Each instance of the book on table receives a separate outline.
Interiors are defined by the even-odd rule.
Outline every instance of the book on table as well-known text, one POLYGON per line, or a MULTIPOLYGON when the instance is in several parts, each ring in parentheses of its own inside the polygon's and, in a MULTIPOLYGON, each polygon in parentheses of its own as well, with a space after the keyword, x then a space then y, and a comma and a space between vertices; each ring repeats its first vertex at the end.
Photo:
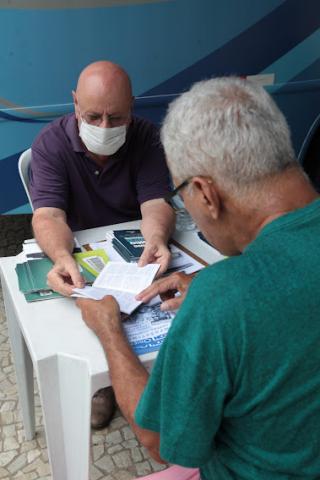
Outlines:
POLYGON ((113 233, 112 244, 115 250, 128 262, 138 262, 141 255, 144 249, 145 244, 145 240, 140 230, 136 229, 127 229, 125 230, 114 230, 113 233))
MULTIPOLYGON (((24 261, 16 265, 16 272, 20 291, 24 294, 26 301, 31 302, 45 300, 62 297, 62 295, 50 289, 47 283, 47 276, 53 265, 53 263, 45 254, 34 239, 24 241, 23 247, 24 261)), ((79 264, 79 269, 85 280, 86 284, 92 284, 94 281, 98 273, 94 275, 87 269, 82 268, 79 264)), ((74 250, 74 256, 79 255, 80 248, 77 245, 74 250)), ((101 257, 105 263, 109 260, 104 251, 101 257)), ((89 252, 94 261, 97 256, 97 252, 89 252)), ((88 259, 80 257, 81 261, 88 259)))
MULTIPOLYGON (((51 299, 61 297, 59 293, 55 292, 48 287, 47 282, 47 275, 53 266, 53 262, 48 257, 30 260, 16 265, 16 271, 18 279, 19 288, 28 302, 51 299)), ((92 284, 96 278, 89 271, 82 269, 81 273, 85 279, 87 284, 92 284)))

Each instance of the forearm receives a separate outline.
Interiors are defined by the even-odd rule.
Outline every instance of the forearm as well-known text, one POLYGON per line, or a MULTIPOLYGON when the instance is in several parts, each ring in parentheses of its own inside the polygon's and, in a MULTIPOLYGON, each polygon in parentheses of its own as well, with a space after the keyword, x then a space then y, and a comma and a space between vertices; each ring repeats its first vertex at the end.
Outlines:
POLYGON ((141 442, 149 451, 152 457, 157 461, 161 463, 166 463, 159 457, 159 434, 141 428, 134 422, 134 414, 142 393, 148 380, 148 373, 132 350, 123 331, 122 326, 110 327, 110 323, 106 322, 108 326, 99 336, 107 357, 111 381, 116 396, 117 402, 123 414, 131 426, 133 430, 141 442))
POLYGON ((73 235, 69 227, 65 221, 61 216, 47 215, 40 213, 36 211, 32 220, 32 225, 35 237, 42 250, 55 262, 59 258, 66 255, 70 255, 72 253, 74 242, 73 235))
POLYGON ((141 225, 141 231, 146 241, 149 241, 154 238, 159 238, 166 244, 174 230, 175 222, 175 215, 173 210, 166 202, 161 199, 147 201, 141 205, 142 220, 141 225))

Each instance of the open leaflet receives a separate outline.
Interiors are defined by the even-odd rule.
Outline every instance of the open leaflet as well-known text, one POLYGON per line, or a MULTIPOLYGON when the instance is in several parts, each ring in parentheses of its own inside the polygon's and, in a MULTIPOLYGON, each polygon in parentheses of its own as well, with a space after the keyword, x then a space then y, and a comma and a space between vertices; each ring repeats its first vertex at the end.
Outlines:
POLYGON ((98 300, 107 295, 113 295, 119 304, 122 313, 131 314, 142 302, 136 300, 135 296, 151 284, 159 268, 159 264, 149 264, 143 267, 138 267, 137 263, 109 262, 96 279, 91 287, 87 286, 81 289, 74 289, 73 297, 88 298, 98 300))

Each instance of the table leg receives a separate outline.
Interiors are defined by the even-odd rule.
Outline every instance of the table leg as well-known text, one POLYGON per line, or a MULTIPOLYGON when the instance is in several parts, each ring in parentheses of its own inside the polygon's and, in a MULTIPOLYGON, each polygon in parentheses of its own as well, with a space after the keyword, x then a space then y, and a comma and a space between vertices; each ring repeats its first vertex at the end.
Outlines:
POLYGON ((52 472, 53 480, 88 480, 89 476, 90 421, 91 409, 91 381, 89 369, 87 362, 79 358, 60 354, 40 361, 37 363, 39 386, 43 410, 49 456, 52 472))
POLYGON ((34 390, 33 367, 32 361, 19 325, 16 312, 5 282, 3 279, 2 283, 2 287, 6 314, 11 347, 13 355, 15 367, 20 404, 22 412, 22 416, 26 439, 31 440, 35 434, 35 421, 34 398, 34 390))

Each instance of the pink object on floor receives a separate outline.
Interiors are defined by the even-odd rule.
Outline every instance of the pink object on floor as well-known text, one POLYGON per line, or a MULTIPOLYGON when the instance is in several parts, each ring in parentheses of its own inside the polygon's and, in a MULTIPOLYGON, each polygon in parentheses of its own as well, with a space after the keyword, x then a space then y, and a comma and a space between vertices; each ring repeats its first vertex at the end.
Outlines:
POLYGON ((165 470, 142 477, 135 480, 200 480, 200 474, 199 469, 191 468, 186 468, 174 465, 165 470))

